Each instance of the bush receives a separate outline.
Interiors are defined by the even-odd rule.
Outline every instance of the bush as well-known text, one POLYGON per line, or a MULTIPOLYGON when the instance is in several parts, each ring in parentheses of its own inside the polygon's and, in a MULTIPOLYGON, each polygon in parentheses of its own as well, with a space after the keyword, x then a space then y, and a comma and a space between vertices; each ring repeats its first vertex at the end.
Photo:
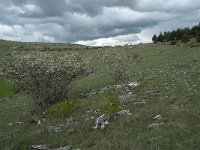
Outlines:
POLYGON ((172 45, 176 45, 177 43, 177 41, 171 41, 170 44, 172 45))
POLYGON ((125 75, 125 74, 127 70, 127 68, 125 60, 121 55, 122 54, 112 52, 108 52, 106 53, 105 53, 103 57, 104 61, 104 63, 105 63, 110 74, 113 78, 115 82, 118 81, 122 80, 125 75))
POLYGON ((68 96, 68 88, 73 79, 85 75, 87 68, 87 61, 80 58, 78 54, 76 53, 65 54, 65 55, 52 54, 45 52, 35 52, 27 54, 21 53, 22 54, 13 53, 5 58, 3 62, 2 68, 2 72, 4 76, 23 90, 27 92, 27 93, 36 104, 43 109, 56 102, 60 101, 64 99, 68 96))

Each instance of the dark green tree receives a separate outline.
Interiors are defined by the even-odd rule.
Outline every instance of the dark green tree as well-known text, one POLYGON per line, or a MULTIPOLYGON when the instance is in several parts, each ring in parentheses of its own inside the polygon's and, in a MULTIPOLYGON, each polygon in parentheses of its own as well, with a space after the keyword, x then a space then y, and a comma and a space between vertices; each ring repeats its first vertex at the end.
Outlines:
POLYGON ((194 26, 191 28, 179 28, 176 30, 166 32, 165 31, 163 35, 162 32, 157 36, 155 34, 152 38, 152 40, 154 43, 159 42, 169 42, 174 43, 172 44, 179 42, 177 41, 181 41, 185 43, 186 43, 190 41, 190 39, 196 38, 197 40, 198 41, 199 41, 200 35, 200 22, 198 25, 194 26))
POLYGON ((157 38, 159 42, 163 42, 164 39, 163 36, 162 32, 161 32, 158 37, 159 38, 157 38))
POLYGON ((153 38, 152 36, 152 41, 155 43, 157 43, 158 40, 157 35, 154 34, 153 38))
POLYGON ((196 38, 197 42, 200 43, 200 36, 199 34, 196 38))

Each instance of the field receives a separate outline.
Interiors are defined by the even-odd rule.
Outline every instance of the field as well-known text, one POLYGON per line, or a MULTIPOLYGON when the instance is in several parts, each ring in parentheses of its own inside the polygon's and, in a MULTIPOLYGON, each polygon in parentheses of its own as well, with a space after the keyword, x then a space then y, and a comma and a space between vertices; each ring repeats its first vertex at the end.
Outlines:
POLYGON ((20 43, 16 42, 0 41, 0 53, 2 58, 13 50, 25 53, 29 53, 33 51, 47 51, 55 53, 67 53, 71 51, 77 51, 82 57, 90 59, 89 64, 94 73, 81 79, 77 79, 72 83, 68 100, 57 104, 46 110, 46 122, 40 124, 31 122, 30 118, 33 114, 37 117, 37 109, 24 92, 16 92, 6 79, 1 76, 0 79, 0 149, 8 150, 13 149, 18 149, 25 150, 31 145, 47 144, 53 147, 59 147, 71 144, 73 148, 88 149, 112 150, 121 149, 119 150, 146 149, 200 149, 200 68, 200 51, 199 47, 192 47, 188 45, 150 44, 142 44, 131 46, 103 47, 91 47, 76 45, 59 44, 55 45, 49 44, 20 43), (125 56, 124 58, 127 64, 128 69, 126 75, 121 82, 115 83, 109 74, 107 69, 103 62, 102 55, 109 50, 125 56), (94 130, 95 119, 90 119, 86 120, 83 116, 86 111, 92 109, 99 109, 103 112, 111 113, 122 110, 129 110, 132 115, 123 116, 119 117, 111 122, 105 129, 94 130), (115 89, 116 85, 130 81, 135 82, 137 81, 140 85, 130 90, 134 95, 131 101, 118 102, 118 94, 115 89), (47 131, 49 126, 61 124, 65 122, 68 117, 72 117, 78 122, 56 133, 47 131), (97 90, 104 87, 112 87, 107 92, 81 98, 80 93, 84 95, 93 90, 97 90), (147 126, 154 123, 158 125, 148 129, 147 126), (152 119, 158 115, 162 115, 162 119, 152 119), (115 105, 109 105, 113 99, 115 105), (64 109, 66 105, 66 112, 59 111, 64 109))

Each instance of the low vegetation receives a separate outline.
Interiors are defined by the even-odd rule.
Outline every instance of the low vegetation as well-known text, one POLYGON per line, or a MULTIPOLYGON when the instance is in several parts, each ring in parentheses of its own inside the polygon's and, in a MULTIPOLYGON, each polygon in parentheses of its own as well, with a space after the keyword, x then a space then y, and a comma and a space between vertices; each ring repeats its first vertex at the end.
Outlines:
POLYGON ((200 70, 200 51, 199 47, 192 47, 187 43, 181 43, 183 46, 173 45, 168 43, 131 45, 127 46, 105 47, 97 47, 97 48, 63 44, 64 45, 33 43, 25 43, 5 41, 0 41, 1 73, 4 77, 0 76, 0 149, 5 150, 17 149, 22 150, 29 149, 31 145, 47 145, 53 148, 63 147, 71 144, 73 148, 88 149, 114 150, 119 149, 123 150, 142 149, 179 149, 184 150, 200 149, 200 123, 200 103, 199 99, 200 95, 200 70), (105 129, 94 129, 96 121, 101 116, 111 116, 111 122, 105 121, 105 129), (127 83, 138 83, 136 87, 132 88, 123 87, 125 89, 116 88, 127 83), (20 88, 17 92, 11 87, 10 80, 15 89, 20 88), (38 111, 38 106, 43 108, 42 112, 38 111))

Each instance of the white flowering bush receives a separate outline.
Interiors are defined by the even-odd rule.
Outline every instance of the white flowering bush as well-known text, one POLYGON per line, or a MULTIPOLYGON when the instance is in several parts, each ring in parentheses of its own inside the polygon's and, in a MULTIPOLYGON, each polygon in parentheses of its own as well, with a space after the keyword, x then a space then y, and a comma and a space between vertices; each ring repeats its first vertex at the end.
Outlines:
POLYGON ((23 90, 27 92, 28 95, 30 95, 32 100, 39 106, 43 109, 56 102, 60 101, 64 99, 68 96, 69 85, 74 78, 80 77, 85 75, 87 68, 88 61, 81 58, 79 56, 77 53, 63 54, 65 55, 52 54, 45 52, 36 52, 32 53, 26 54, 21 54, 13 53, 5 58, 3 62, 1 71, 4 76, 23 90))
POLYGON ((122 80, 124 77, 127 70, 127 62, 126 64, 125 60, 121 54, 115 52, 109 51, 105 53, 103 57, 104 61, 104 63, 105 63, 110 74, 116 83, 116 81, 118 81, 122 80))

